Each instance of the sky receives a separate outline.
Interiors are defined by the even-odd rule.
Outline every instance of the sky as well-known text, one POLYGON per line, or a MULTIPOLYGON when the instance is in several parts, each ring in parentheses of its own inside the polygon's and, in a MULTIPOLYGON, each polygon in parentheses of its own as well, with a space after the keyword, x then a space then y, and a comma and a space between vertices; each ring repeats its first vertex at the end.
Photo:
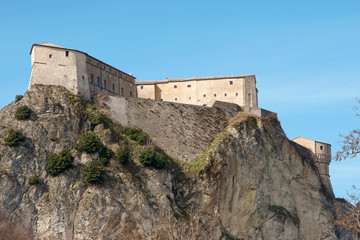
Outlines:
MULTIPOLYGON (((340 134, 347 134, 353 129, 359 129, 359 118, 353 108, 356 104, 356 98, 360 96, 360 0, 274 1, 213 0, 151 1, 142 0, 122 1, 79 1, 26 1, 22 0, 10 1, 0 0, 0 109, 15 100, 15 95, 23 94, 27 89, 31 72, 31 62, 29 52, 33 43, 47 42, 66 47, 80 50, 128 73, 133 73, 137 80, 162 80, 166 77, 171 78, 183 78, 246 74, 255 74, 259 93, 259 106, 277 113, 283 128, 289 139, 301 136, 332 144, 333 155, 340 149, 340 134)), ((334 191, 337 197, 346 197, 354 185, 360 186, 360 159, 348 159, 339 163, 334 161, 330 164, 330 173, 334 191)))

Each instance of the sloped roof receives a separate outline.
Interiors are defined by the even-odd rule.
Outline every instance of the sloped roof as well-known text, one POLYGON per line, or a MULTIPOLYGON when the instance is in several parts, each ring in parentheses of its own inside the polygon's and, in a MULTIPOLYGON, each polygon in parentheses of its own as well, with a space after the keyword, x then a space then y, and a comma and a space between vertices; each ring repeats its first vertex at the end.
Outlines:
POLYGON ((331 145, 331 144, 319 141, 307 138, 300 136, 297 137, 291 140, 293 141, 297 139, 304 139, 312 141, 319 143, 326 144, 327 145, 331 145))
POLYGON ((178 82, 193 81, 200 80, 198 81, 207 80, 225 79, 240 78, 254 76, 256 75, 254 74, 248 74, 246 75, 238 75, 220 76, 202 77, 190 78, 174 79, 170 79, 154 81, 137 81, 136 84, 139 85, 146 85, 157 84, 161 84, 171 82, 178 82))

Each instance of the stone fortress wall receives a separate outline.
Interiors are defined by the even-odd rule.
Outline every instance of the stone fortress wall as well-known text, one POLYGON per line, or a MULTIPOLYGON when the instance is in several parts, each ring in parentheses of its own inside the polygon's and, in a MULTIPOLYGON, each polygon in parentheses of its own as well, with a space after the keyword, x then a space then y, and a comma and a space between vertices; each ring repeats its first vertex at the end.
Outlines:
POLYGON ((140 81, 136 82, 138 95, 139 98, 143 98, 188 104, 206 106, 212 106, 215 101, 221 101, 234 103, 240 106, 258 107, 258 101, 255 74, 249 75, 222 76, 210 77, 205 77, 182 79, 167 79, 164 81, 140 81))
MULTIPOLYGON (((61 47, 50 43, 33 44, 30 52, 32 68, 29 88, 36 84, 63 86, 72 93, 90 99, 97 96, 96 93, 103 93, 110 98, 106 105, 110 107, 109 114, 125 126, 139 126, 149 133, 161 147, 167 147, 167 127, 178 128, 179 135, 193 123, 198 131, 189 131, 185 137, 195 139, 197 144, 184 146, 184 142, 178 142, 179 148, 169 148, 174 150, 169 154, 186 161, 198 156, 214 136, 226 126, 226 121, 240 111, 245 111, 261 117, 268 116, 277 118, 277 114, 258 107, 258 99, 255 74, 243 75, 178 79, 167 79, 163 81, 146 81, 136 82, 134 77, 78 50, 61 47), (152 129, 163 129, 163 134, 152 133, 152 129), (171 120, 168 125, 162 126, 164 117, 171 120), (183 155, 183 148, 188 148, 190 152, 188 156, 183 155), (197 142, 206 144, 200 147, 197 142), (196 141, 203 138, 204 141, 196 141)), ((292 141, 309 149, 314 155, 321 179, 326 191, 333 195, 329 174, 329 166, 331 159, 331 145, 302 137, 298 137, 292 141)))
POLYGON ((125 73, 95 58, 90 56, 86 53, 76 50, 62 47, 49 43, 33 44, 30 52, 31 56, 32 71, 30 79, 29 88, 34 84, 53 85, 63 86, 74 94, 82 96, 89 100, 94 93, 102 92, 112 95, 116 95, 126 97, 136 97, 136 91, 135 78, 130 74, 125 73))

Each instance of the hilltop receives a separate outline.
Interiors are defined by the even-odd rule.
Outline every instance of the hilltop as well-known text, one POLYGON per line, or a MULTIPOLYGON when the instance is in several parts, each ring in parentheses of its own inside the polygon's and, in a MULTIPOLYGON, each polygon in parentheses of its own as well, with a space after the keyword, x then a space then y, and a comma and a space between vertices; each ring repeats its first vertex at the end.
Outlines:
MULTIPOLYGON (((330 234, 335 231, 330 221, 334 216, 332 200, 322 188, 319 172, 310 153, 306 149, 287 139, 278 121, 273 118, 262 118, 243 112, 234 105, 218 104, 210 108, 132 98, 119 98, 98 94, 92 103, 73 95, 63 87, 34 85, 23 97, 0 110, 0 184, 1 188, 0 201, 7 212, 24 220, 33 230, 37 239, 270 239, 335 239, 330 234), (124 107, 134 111, 111 112, 111 105, 125 100, 124 107), (70 164, 55 166, 50 160, 62 159, 70 164), (139 109, 145 109, 153 114, 143 114, 139 109), (153 156, 154 161, 145 161, 147 156, 153 156), (143 125, 142 129, 136 128, 140 121, 143 125), (10 132, 16 133, 9 139, 10 132)), ((345 235, 340 239, 349 239, 345 235)))

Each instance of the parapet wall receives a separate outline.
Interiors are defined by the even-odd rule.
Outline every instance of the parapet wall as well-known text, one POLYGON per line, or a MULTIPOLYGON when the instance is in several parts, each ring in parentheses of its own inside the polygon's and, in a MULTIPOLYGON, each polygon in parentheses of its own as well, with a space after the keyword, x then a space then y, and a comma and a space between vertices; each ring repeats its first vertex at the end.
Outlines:
POLYGON ((162 148, 170 155, 183 161, 190 161, 200 156, 217 134, 225 130, 228 124, 228 120, 234 116, 242 109, 235 104, 219 102, 215 103, 213 107, 207 107, 158 101, 146 99, 134 98, 124 98, 102 94, 98 94, 94 96, 96 104, 100 104, 108 110, 109 115, 123 126, 131 126, 141 128, 150 135, 155 144, 162 148))

